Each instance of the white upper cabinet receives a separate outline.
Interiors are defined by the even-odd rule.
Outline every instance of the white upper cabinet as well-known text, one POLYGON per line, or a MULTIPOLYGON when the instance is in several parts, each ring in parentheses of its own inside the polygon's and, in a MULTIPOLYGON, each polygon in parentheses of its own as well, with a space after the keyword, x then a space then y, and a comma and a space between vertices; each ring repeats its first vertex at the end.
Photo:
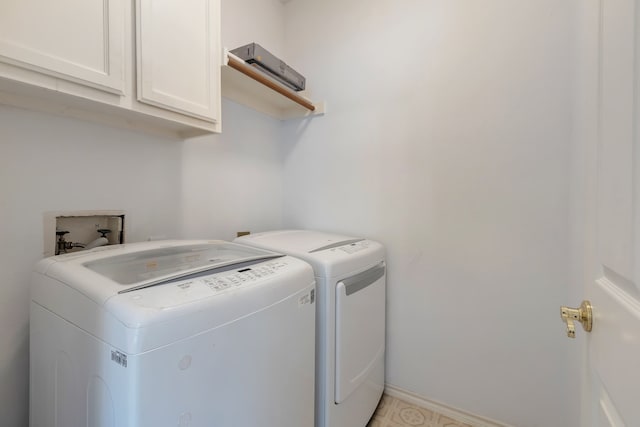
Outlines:
POLYGON ((153 133, 173 135, 181 138, 220 131, 220 0, 190 0, 186 2, 167 0, 0 0, 0 103, 70 116, 153 133))
POLYGON ((52 76, 123 95, 125 88, 125 3, 121 1, 97 0, 2 0, 0 7, 0 58, 4 61, 52 76))
POLYGON ((218 12, 219 8, 218 0, 191 0, 187 2, 177 2, 173 0, 136 0, 137 82, 137 97, 139 101, 209 121, 217 121, 220 95, 219 79, 212 79, 212 75, 217 74, 220 66, 220 52, 218 12))

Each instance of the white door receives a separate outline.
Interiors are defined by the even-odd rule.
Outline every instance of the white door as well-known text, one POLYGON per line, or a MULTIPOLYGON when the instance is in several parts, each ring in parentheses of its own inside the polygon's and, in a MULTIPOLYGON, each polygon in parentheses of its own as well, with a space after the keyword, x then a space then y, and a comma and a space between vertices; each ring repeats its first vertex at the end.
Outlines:
POLYGON ((640 80, 640 0, 599 0, 599 76, 597 106, 597 161, 590 170, 595 196, 588 215, 593 218, 589 241, 595 242, 588 251, 587 264, 588 279, 585 284, 585 296, 593 305, 593 328, 591 334, 583 334, 578 326, 578 338, 587 339, 587 368, 584 376, 585 406, 583 426, 640 426, 640 246, 640 133, 639 106, 640 80))

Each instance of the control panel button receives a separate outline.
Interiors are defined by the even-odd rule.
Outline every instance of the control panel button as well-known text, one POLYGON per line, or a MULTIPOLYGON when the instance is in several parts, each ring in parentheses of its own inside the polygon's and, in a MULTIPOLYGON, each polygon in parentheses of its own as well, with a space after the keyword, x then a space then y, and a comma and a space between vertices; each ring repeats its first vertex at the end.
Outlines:
POLYGON ((247 284, 251 284, 274 274, 280 269, 285 267, 288 263, 280 261, 273 261, 267 263, 238 270, 221 273, 201 279, 208 285, 210 289, 216 293, 247 284))

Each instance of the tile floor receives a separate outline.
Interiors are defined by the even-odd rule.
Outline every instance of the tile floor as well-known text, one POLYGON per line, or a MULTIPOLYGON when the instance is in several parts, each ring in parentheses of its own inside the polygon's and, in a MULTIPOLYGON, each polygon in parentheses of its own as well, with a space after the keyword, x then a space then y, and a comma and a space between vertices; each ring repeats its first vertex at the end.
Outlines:
POLYGON ((433 427, 473 427, 468 424, 460 422, 443 415, 384 394, 380 403, 367 427, 412 427, 416 426, 433 427))

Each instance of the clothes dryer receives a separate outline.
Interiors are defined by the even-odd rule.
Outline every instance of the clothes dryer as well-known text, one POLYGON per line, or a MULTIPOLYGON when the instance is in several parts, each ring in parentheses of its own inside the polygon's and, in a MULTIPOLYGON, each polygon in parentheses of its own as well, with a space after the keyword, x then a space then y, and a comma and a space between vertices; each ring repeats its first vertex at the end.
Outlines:
POLYGON ((272 252, 221 241, 162 241, 112 246, 48 258, 38 263, 33 277, 31 304, 31 329, 30 426, 35 427, 156 427, 160 426, 203 427, 309 426, 313 424, 314 386, 314 362, 315 288, 312 268, 301 260, 272 252))
POLYGON ((317 285, 316 364, 316 427, 365 427, 376 408, 384 389, 386 272, 385 251, 380 243, 367 239, 303 230, 284 230, 252 234, 237 238, 235 242, 288 254, 306 261, 313 266, 317 285))

